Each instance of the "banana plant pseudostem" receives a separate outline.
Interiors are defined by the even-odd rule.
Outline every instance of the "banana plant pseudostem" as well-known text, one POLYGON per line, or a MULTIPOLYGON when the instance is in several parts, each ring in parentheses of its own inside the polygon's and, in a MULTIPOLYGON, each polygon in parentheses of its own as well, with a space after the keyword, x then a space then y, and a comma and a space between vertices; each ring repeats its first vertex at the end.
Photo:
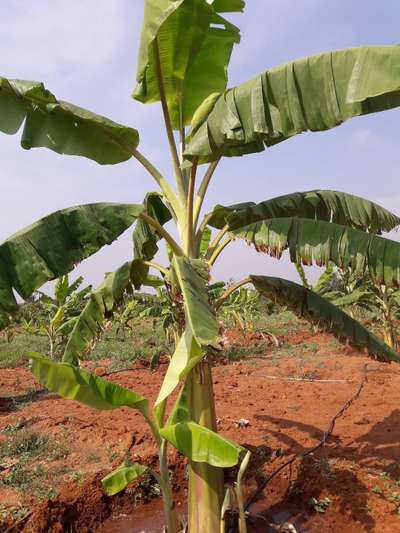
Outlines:
MULTIPOLYGON (((116 164, 133 158, 154 178, 158 191, 149 193, 141 204, 90 204, 59 210, 14 235, 0 245, 0 327, 6 327, 17 307, 15 292, 25 299, 46 282, 70 272, 75 265, 117 239, 119 235, 133 224, 134 256, 107 276, 92 293, 69 338, 61 364, 38 354, 30 354, 33 373, 48 389, 98 409, 115 409, 126 405, 141 412, 150 426, 159 450, 159 470, 153 472, 162 490, 168 533, 179 531, 168 473, 167 446, 172 445, 189 459, 188 529, 190 533, 219 532, 225 526, 223 468, 241 464, 240 477, 248 457, 243 447, 217 434, 211 371, 206 352, 219 335, 215 312, 237 287, 252 283, 258 292, 281 300, 301 314, 354 343, 382 361, 399 361, 398 354, 349 316, 309 288, 278 278, 251 275, 226 291, 218 300, 211 302, 207 291, 213 265, 233 239, 244 239, 260 251, 279 258, 287 248, 294 264, 336 265, 359 272, 367 270, 373 282, 390 286, 400 283, 400 244, 379 236, 400 224, 400 218, 374 203, 343 192, 321 190, 298 192, 257 203, 248 202, 231 206, 217 205, 211 213, 202 214, 203 201, 221 158, 262 151, 302 132, 328 130, 353 117, 400 106, 400 46, 368 46, 319 54, 273 68, 236 87, 227 90, 227 70, 233 46, 240 41, 239 29, 226 19, 226 13, 244 11, 244 0, 144 0, 144 17, 134 98, 143 103, 160 102, 175 179, 169 181, 139 150, 139 131, 58 99, 42 83, 0 78, 0 131, 15 135, 20 129, 22 148, 45 147, 58 153, 87 157, 101 164, 116 164), (158 274, 171 301, 180 336, 156 402, 151 406, 141 395, 83 371, 79 364, 104 320, 109 317, 126 292, 151 282, 150 269, 158 274), (153 260, 161 240, 167 244, 170 263, 162 266, 153 260), (175 239, 164 227, 172 219, 179 237, 175 239), (174 406, 166 406, 174 389, 181 388, 174 406)), ((150 469, 145 465, 125 463, 103 480, 104 489, 111 495, 123 489, 131 481, 150 469)), ((244 513, 240 512, 240 529, 245 530, 244 513)))

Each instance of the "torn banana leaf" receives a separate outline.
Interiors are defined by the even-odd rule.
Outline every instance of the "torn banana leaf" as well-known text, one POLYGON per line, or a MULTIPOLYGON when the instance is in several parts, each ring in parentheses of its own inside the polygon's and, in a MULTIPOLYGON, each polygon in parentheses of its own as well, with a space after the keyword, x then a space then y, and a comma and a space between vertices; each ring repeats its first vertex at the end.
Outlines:
POLYGON ((311 290, 295 283, 281 278, 261 276, 250 276, 255 288, 263 295, 285 305, 299 316, 307 319, 332 332, 340 338, 345 338, 357 347, 367 349, 369 354, 384 362, 400 362, 400 355, 371 333, 359 323, 343 311, 311 290))
POLYGON ((369 200, 350 194, 338 191, 328 190, 313 190, 304 192, 296 192, 273 198, 256 204, 252 202, 242 203, 230 206, 217 205, 214 209, 208 224, 213 227, 220 229, 227 225, 232 229, 243 227, 249 224, 273 218, 290 217, 296 217, 327 221, 349 226, 366 231, 379 234, 390 231, 400 225, 400 218, 383 207, 369 200))
POLYGON ((203 104, 207 109, 197 109, 195 116, 199 117, 192 125, 189 143, 185 152, 188 157, 198 156, 201 162, 213 161, 222 156, 236 156, 258 152, 303 132, 328 130, 353 117, 394 108, 400 106, 400 45, 367 46, 328 52, 289 62, 268 70, 249 81, 224 92, 203 104))
POLYGON ((400 243, 389 239, 348 227, 324 221, 299 218, 277 218, 251 224, 231 232, 232 236, 245 239, 248 243, 254 245, 257 251, 264 252, 274 257, 280 258, 285 250, 289 250, 291 262, 309 265, 328 266, 332 263, 341 268, 349 267, 356 273, 368 270, 373 281, 390 286, 400 286, 400 243))

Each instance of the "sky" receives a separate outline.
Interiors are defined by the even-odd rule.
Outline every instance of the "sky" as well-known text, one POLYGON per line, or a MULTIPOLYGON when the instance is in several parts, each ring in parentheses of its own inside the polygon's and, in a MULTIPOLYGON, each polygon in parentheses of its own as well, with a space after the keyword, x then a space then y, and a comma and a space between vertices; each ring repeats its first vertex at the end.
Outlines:
MULTIPOLYGON (((141 138, 140 150, 166 174, 171 176, 171 166, 159 104, 144 105, 131 99, 130 95, 135 85, 136 63, 144 0, 84 0, 67 2, 60 0, 0 0, 0 76, 41 81, 58 97, 139 130, 141 138)), ((367 197, 400 215, 398 126, 400 109, 354 119, 328 132, 303 134, 258 154, 221 161, 204 206, 207 213, 216 203, 229 204, 250 200, 261 201, 286 193, 320 188, 340 190, 367 197)), ((244 14, 228 16, 242 30, 242 43, 234 49, 229 71, 229 86, 236 85, 267 69, 293 59, 329 50, 369 44, 394 44, 398 42, 399 0, 351 0, 248 0, 244 14)), ((116 166, 101 166, 87 159, 60 155, 45 149, 22 150, 18 136, 0 135, 0 242, 19 229, 56 210, 80 204, 105 201, 141 203, 147 191, 155 189, 155 184, 134 159, 116 166)), ((256 252, 243 243, 233 243, 221 256, 214 269, 215 279, 240 279, 250 274, 281 276, 297 280, 297 273, 287 259, 277 260, 256 252)), ((114 270, 132 256, 131 229, 118 240, 79 265, 72 276, 83 275, 89 284, 99 285, 105 272, 114 270)))

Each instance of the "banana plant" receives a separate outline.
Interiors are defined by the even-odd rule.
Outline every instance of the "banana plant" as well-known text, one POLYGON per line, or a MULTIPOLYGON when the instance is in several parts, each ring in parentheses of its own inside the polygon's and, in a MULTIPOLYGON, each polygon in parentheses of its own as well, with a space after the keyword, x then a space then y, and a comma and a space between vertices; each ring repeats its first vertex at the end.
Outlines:
MULTIPOLYGON (((0 78, 0 130, 9 135, 20 133, 22 148, 45 147, 60 154, 86 157, 103 165, 135 159, 154 179, 158 191, 150 192, 139 205, 107 203, 82 205, 57 211, 7 239, 0 247, 0 325, 5 328, 17 307, 15 292, 25 299, 47 281, 69 273, 75 265, 117 239, 127 228, 133 226, 134 255, 106 276, 102 284, 92 293, 69 338, 61 364, 39 354, 30 354, 33 373, 45 387, 66 398, 76 400, 98 409, 112 410, 124 406, 139 410, 149 424, 159 451, 159 469, 153 473, 161 485, 168 533, 176 533, 178 526, 168 474, 168 444, 173 446, 189 459, 188 529, 190 533, 220 532, 224 497, 223 468, 238 465, 246 455, 241 446, 217 434, 212 378, 207 352, 218 336, 217 310, 235 290, 249 283, 260 293, 285 304, 297 312, 360 347, 382 361, 400 361, 397 353, 333 304, 306 287, 280 278, 251 275, 231 287, 211 305, 207 290, 214 264, 234 239, 243 239, 259 251, 280 258, 286 249, 295 264, 335 265, 369 273, 374 282, 391 286, 400 282, 400 244, 378 235, 399 225, 400 218, 373 202, 342 192, 318 190, 289 194, 259 202, 216 207, 204 216, 203 202, 221 159, 264 151, 300 133, 329 130, 351 118, 400 106, 400 45, 368 46, 324 53, 271 68, 240 85, 227 89, 227 72, 232 50, 240 38, 239 29, 226 18, 230 12, 242 12, 244 0, 144 0, 144 15, 134 99, 145 104, 160 102, 173 171, 171 177, 163 175, 140 149, 139 131, 59 99, 40 82, 0 78), (142 287, 151 269, 161 275, 170 299, 180 337, 154 406, 139 394, 81 370, 78 362, 104 322, 127 294, 142 287), (169 262, 161 266, 154 258, 161 240, 167 245, 169 262), (172 406, 171 393, 178 388, 181 392, 172 406), (167 223, 176 227, 176 234, 166 228, 167 223)), ((106 491, 113 495, 148 469, 146 465, 124 464, 102 481, 106 491)), ((245 529, 245 519, 241 512, 241 530, 245 529)))

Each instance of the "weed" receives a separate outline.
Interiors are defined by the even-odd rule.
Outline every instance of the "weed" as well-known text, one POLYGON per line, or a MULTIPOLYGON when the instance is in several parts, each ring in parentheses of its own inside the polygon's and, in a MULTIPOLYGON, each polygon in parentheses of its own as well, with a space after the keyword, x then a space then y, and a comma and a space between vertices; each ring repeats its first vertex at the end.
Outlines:
POLYGON ((378 486, 374 486, 371 490, 371 492, 372 492, 381 496, 385 495, 384 494, 384 490, 378 486))
POLYGON ((84 477, 82 472, 75 471, 77 472, 72 472, 70 476, 70 479, 75 482, 79 485, 82 485, 84 482, 84 477))
POLYGON ((49 440, 47 436, 30 429, 15 430, 11 437, 7 439, 7 441, 0 446, 0 457, 12 457, 26 455, 36 456, 44 453, 48 450, 49 440))
POLYGON ((111 444, 107 444, 106 447, 106 451, 108 459, 110 463, 114 462, 117 458, 118 457, 118 453, 114 450, 111 444))
POLYGON ((87 456, 87 461, 91 463, 97 463, 101 461, 101 459, 99 455, 94 452, 90 452, 87 456))
POLYGON ((42 485, 35 487, 32 492, 34 496, 35 496, 39 499, 47 500, 48 499, 53 499, 57 497, 58 493, 53 487, 46 487, 42 485))
POLYGON ((312 507, 315 512, 321 513, 325 513, 329 506, 332 502, 330 498, 326 497, 322 499, 317 499, 313 497, 311 497, 309 501, 309 505, 312 507))

